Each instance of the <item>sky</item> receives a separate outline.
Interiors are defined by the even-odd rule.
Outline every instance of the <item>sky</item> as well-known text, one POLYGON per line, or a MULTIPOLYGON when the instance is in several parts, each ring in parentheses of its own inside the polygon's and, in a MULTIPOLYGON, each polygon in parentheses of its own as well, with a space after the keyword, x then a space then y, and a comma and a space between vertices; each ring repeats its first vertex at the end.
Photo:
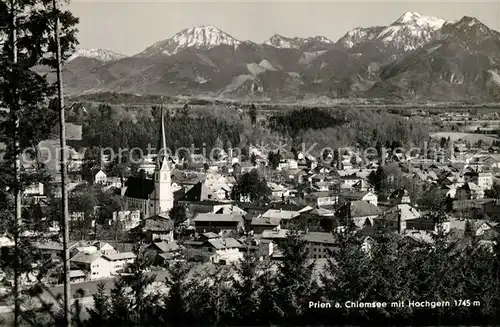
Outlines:
POLYGON ((423 1, 415 2, 400 0, 381 2, 372 0, 343 2, 339 1, 304 2, 294 1, 252 1, 222 0, 214 2, 200 0, 196 1, 146 0, 142 1, 116 0, 72 0, 68 8, 80 19, 79 32, 80 48, 104 48, 128 55, 132 55, 140 52, 157 41, 167 39, 183 29, 201 25, 214 25, 239 40, 248 40, 261 43, 275 34, 292 37, 325 36, 335 42, 348 31, 357 27, 366 27, 378 25, 388 25, 407 11, 418 12, 424 15, 433 16, 449 20, 457 20, 465 16, 474 16, 491 28, 500 30, 500 0, 492 1, 423 1))

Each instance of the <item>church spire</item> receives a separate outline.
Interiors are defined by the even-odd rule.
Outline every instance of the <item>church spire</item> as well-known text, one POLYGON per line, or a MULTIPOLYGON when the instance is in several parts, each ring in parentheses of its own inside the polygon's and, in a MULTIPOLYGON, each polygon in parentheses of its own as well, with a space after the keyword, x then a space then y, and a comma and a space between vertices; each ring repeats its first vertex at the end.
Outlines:
POLYGON ((166 140, 165 119, 163 106, 163 102, 162 101, 160 108, 160 131, 158 149, 157 168, 161 170, 168 169, 169 169, 167 147, 166 140))

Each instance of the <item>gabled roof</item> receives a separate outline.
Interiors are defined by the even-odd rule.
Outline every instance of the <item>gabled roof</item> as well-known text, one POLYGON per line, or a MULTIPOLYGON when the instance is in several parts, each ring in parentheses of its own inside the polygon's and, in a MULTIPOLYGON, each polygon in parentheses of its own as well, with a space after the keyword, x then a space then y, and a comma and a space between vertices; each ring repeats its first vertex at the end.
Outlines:
POLYGON ((280 218, 261 217, 260 215, 260 217, 256 217, 252 218, 251 225, 254 226, 266 226, 275 227, 279 225, 281 220, 280 218))
POLYGON ((164 253, 176 251, 180 249, 180 247, 177 243, 173 242, 167 242, 169 243, 162 241, 164 242, 155 242, 150 245, 149 248, 154 247, 158 248, 160 251, 164 253))
POLYGON ((123 252, 119 253, 114 253, 106 254, 102 257, 111 261, 125 260, 134 259, 136 258, 136 255, 132 252, 123 252))
POLYGON ((288 229, 280 229, 278 230, 264 230, 261 235, 262 238, 265 239, 281 239, 286 238, 288 231, 288 229))
POLYGON ((420 212, 415 208, 408 204, 399 204, 389 209, 382 214, 383 218, 390 220, 397 221, 399 217, 400 214, 401 217, 401 221, 412 220, 420 218, 421 216, 420 212))
POLYGON ((127 188, 125 193, 125 197, 147 200, 154 190, 154 181, 150 179, 145 179, 134 177, 129 177, 126 183, 127 188))
POLYGON ((224 238, 220 238, 216 239, 210 239, 206 242, 215 248, 218 249, 235 248, 239 248, 241 247, 241 243, 239 243, 236 239, 232 238, 228 238, 222 239, 224 238))
POLYGON ((70 278, 73 278, 84 277, 87 275, 81 270, 70 270, 69 272, 70 278))
POLYGON ((280 210, 274 209, 270 209, 266 211, 266 212, 262 214, 262 218, 276 218, 288 220, 288 219, 292 219, 301 215, 298 211, 293 211, 278 209, 280 210))
POLYGON ((148 231, 157 232, 167 232, 172 230, 173 228, 173 222, 170 218, 165 218, 159 215, 158 215, 142 220, 140 226, 142 231, 144 232, 148 231))
POLYGON ((355 200, 360 200, 367 195, 375 195, 371 192, 367 191, 363 192, 354 192, 340 194, 346 199, 355 200))
POLYGON ((102 257, 102 253, 100 252, 90 253, 82 252, 78 252, 74 257, 70 259, 73 262, 81 263, 85 263, 89 264, 95 261, 101 257, 102 257))
POLYGON ((213 195, 213 192, 204 183, 200 181, 200 182, 196 183, 192 188, 187 191, 182 199, 184 201, 201 201, 209 199, 209 195, 213 195))
POLYGON ((239 222, 243 220, 243 216, 240 214, 235 213, 231 214, 221 214, 203 213, 199 213, 193 220, 193 222, 239 222))
POLYGON ((375 206, 367 201, 354 201, 350 202, 350 217, 352 218, 363 217, 371 216, 375 216, 379 215, 382 211, 379 207, 375 206))
POLYGON ((316 208, 307 213, 313 215, 324 216, 332 215, 335 213, 332 211, 328 210, 324 208, 316 208))

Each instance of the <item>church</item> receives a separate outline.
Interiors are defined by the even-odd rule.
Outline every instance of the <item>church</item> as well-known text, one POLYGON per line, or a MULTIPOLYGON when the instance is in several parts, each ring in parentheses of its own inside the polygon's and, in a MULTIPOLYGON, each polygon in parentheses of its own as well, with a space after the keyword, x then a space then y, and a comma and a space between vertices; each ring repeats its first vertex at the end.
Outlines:
POLYGON ((153 179, 146 179, 134 177, 130 177, 127 181, 124 197, 128 210, 139 210, 144 218, 148 218, 170 210, 174 204, 174 193, 172 189, 170 164, 168 156, 166 153, 166 136, 164 122, 164 113, 162 107, 161 112, 160 135, 158 154, 153 179))

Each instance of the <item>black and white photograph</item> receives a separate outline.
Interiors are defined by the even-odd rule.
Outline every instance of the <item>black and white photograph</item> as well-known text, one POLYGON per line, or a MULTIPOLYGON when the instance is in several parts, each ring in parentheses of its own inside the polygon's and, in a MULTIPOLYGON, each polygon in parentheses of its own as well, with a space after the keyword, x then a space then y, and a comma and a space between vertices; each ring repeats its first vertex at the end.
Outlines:
POLYGON ((0 13, 0 326, 26 327, 353 326, 500 326, 500 1, 383 1, 179 0, 1 0, 0 13))

